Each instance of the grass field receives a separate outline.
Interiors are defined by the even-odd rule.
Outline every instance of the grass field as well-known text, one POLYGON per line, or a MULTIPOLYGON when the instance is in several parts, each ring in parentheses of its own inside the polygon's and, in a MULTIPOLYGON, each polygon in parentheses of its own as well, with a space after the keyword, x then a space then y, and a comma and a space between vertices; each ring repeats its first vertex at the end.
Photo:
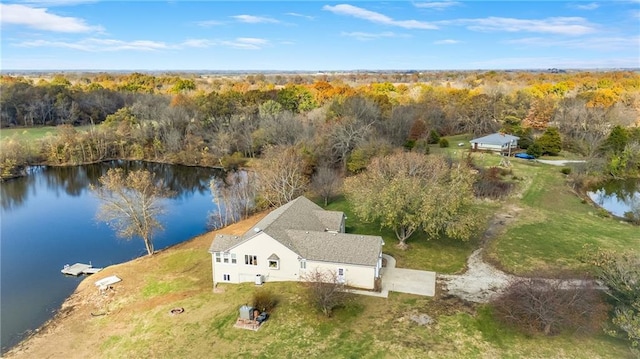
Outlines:
MULTIPOLYGON (((19 140, 23 140, 30 141, 41 139, 49 134, 56 134, 58 129, 54 126, 47 126, 45 127, 14 128, 4 128, 0 130, 0 140, 4 140, 10 138, 14 138, 19 140)), ((88 130, 90 126, 80 126, 74 128, 78 131, 84 131, 88 130)))
POLYGON ((601 215, 602 211, 582 199, 568 187, 564 174, 560 173, 561 168, 532 162, 512 160, 514 175, 522 178, 520 188, 522 196, 512 199, 513 204, 522 208, 520 218, 501 235, 490 244, 487 254, 510 272, 518 274, 526 274, 552 272, 562 270, 577 271, 584 268, 580 260, 584 245, 588 244, 599 248, 619 251, 628 250, 640 251, 640 228, 618 220, 601 215))

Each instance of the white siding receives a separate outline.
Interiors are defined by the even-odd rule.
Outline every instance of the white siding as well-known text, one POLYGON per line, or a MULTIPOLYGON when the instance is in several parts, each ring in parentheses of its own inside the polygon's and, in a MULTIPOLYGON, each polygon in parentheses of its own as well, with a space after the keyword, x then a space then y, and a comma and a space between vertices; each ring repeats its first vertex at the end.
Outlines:
MULTIPOLYGON (((328 271, 337 272, 338 268, 345 268, 345 279, 348 286, 365 289, 374 289, 375 270, 375 266, 366 266, 346 264, 322 262, 307 260, 307 267, 306 272, 313 271, 317 269, 320 271, 328 271)), ((301 270, 301 275, 304 274, 305 270, 301 270)))
POLYGON ((298 255, 282 244, 263 232, 231 249, 229 253, 235 253, 237 258, 237 264, 215 263, 215 255, 212 256, 214 267, 214 282, 223 283, 223 274, 231 274, 231 283, 254 282, 257 274, 261 274, 265 282, 272 281, 297 281, 299 273, 299 265, 298 255), (279 269, 269 268, 268 257, 275 253, 279 258, 279 269), (257 258, 257 265, 249 265, 245 264, 245 255, 255 255, 257 258))

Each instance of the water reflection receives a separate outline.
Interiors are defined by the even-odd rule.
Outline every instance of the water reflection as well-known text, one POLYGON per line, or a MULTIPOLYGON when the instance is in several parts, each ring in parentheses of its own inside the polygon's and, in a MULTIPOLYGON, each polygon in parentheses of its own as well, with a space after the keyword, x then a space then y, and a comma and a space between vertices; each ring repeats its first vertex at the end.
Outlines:
MULTIPOLYGON (((123 168, 125 172, 143 169, 154 173, 157 179, 161 179, 170 190, 180 199, 186 199, 196 193, 201 195, 209 193, 209 182, 212 176, 220 174, 220 171, 208 168, 171 165, 138 161, 110 161, 91 165, 58 167, 41 166, 33 167, 32 172, 45 172, 46 187, 60 196, 63 192, 69 196, 76 197, 84 195, 91 184, 97 185, 99 178, 111 168, 123 168)), ((0 189, 0 202, 3 209, 17 209, 26 202, 30 194, 34 195, 37 187, 34 176, 30 175, 5 182, 0 189)))
POLYGON ((640 181, 633 179, 627 180, 617 180, 605 182, 599 187, 592 191, 586 192, 592 201, 609 212, 616 216, 624 217, 626 213, 636 211, 640 203, 640 181))
POLYGON ((68 278, 59 273, 63 265, 78 262, 92 262, 95 267, 103 267, 132 259, 146 253, 143 242, 138 239, 127 241, 117 238, 113 230, 95 219, 99 202, 89 191, 89 184, 97 184, 99 177, 111 168, 121 167, 127 170, 146 169, 156 174, 156 178, 163 180, 177 196, 166 200, 168 213, 159 218, 166 229, 154 238, 155 247, 159 250, 178 243, 205 232, 209 212, 217 211, 208 186, 210 180, 218 175, 219 171, 210 169, 131 161, 113 161, 99 164, 69 167, 32 167, 28 176, 0 183, 1 214, 0 239, 0 322, 1 342, 0 357, 5 350, 18 342, 26 331, 35 329, 52 316, 52 314, 73 291, 81 278, 68 278))

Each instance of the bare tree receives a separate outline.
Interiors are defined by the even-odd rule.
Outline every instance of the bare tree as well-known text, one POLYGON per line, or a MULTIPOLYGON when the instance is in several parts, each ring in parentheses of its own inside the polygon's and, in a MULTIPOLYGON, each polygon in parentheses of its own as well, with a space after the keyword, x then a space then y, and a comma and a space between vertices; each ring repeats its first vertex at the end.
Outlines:
POLYGON ((327 206, 330 198, 336 194, 341 186, 342 181, 338 171, 326 165, 321 165, 316 170, 316 171, 312 177, 311 185, 316 194, 320 195, 324 201, 324 205, 327 206))
POLYGON ((100 186, 91 186, 90 188, 94 194, 101 202, 96 218, 107 223, 114 229, 119 237, 130 239, 137 235, 142 238, 149 256, 154 253, 153 236, 156 232, 163 230, 163 225, 159 222, 158 217, 167 211, 160 199, 171 195, 161 182, 155 183, 153 174, 145 170, 130 171, 126 176, 122 168, 111 169, 99 179, 100 186))
POLYGON ((295 147, 274 146, 266 148, 263 155, 263 159, 256 164, 255 171, 257 176, 256 187, 259 194, 265 205, 272 207, 278 207, 294 199, 303 193, 308 183, 308 179, 304 172, 305 166, 304 161, 301 155, 295 147))
POLYGON ((543 333, 547 335, 557 334, 565 330, 572 330, 590 332, 597 331, 606 318, 607 309, 598 292, 589 281, 582 281, 583 285, 567 285, 565 281, 528 278, 521 278, 512 282, 503 295, 494 300, 493 305, 499 318, 503 321, 529 333, 543 333))
POLYGON ((317 307, 325 316, 330 317, 334 309, 345 304, 350 295, 347 289, 346 283, 340 279, 335 271, 324 271, 316 268, 304 274, 300 277, 306 287, 307 287, 309 299, 313 305, 317 307))
POLYGON ((256 195, 255 188, 252 183, 255 174, 245 171, 235 171, 228 174, 224 180, 220 178, 214 178, 210 183, 210 187, 214 202, 217 207, 216 212, 210 215, 210 226, 217 229, 229 225, 249 216, 255 207, 255 199, 256 195))

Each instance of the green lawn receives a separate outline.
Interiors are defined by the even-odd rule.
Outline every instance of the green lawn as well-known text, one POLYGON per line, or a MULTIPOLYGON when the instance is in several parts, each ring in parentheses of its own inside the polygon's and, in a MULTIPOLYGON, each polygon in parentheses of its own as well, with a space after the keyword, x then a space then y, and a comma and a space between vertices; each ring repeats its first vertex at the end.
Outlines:
POLYGON ((518 220, 489 245, 487 254, 502 265, 508 271, 519 274, 529 274, 562 270, 577 271, 585 268, 579 260, 585 243, 600 248, 618 251, 631 250, 640 251, 640 228, 615 219, 600 216, 601 211, 579 198, 568 186, 564 175, 560 173, 560 167, 521 161, 513 161, 513 174, 524 179, 520 182, 521 198, 513 199, 513 204, 522 208, 518 220))
MULTIPOLYGON (((172 302, 138 311, 129 318, 125 330, 105 337, 98 349, 100 356, 105 358, 140 357, 174 358, 179 357, 268 358, 459 358, 545 358, 554 357, 577 358, 630 358, 625 344, 602 335, 586 336, 528 337, 505 328, 494 320, 490 310, 484 307, 459 311, 432 298, 394 293, 387 299, 355 295, 347 305, 336 310, 332 319, 322 316, 309 306, 300 283, 265 283, 264 288, 278 294, 279 303, 268 321, 256 332, 232 328, 240 306, 250 301, 255 286, 249 283, 240 285, 225 285, 223 293, 200 292, 172 302), (409 319, 415 314, 425 314, 435 319, 435 324, 422 326, 409 319), (174 307, 185 307, 185 313, 173 318, 167 316, 168 310, 174 307)), ((122 324, 108 322, 100 325, 121 328, 122 324)), ((208 265, 209 258, 203 258, 208 265)))

